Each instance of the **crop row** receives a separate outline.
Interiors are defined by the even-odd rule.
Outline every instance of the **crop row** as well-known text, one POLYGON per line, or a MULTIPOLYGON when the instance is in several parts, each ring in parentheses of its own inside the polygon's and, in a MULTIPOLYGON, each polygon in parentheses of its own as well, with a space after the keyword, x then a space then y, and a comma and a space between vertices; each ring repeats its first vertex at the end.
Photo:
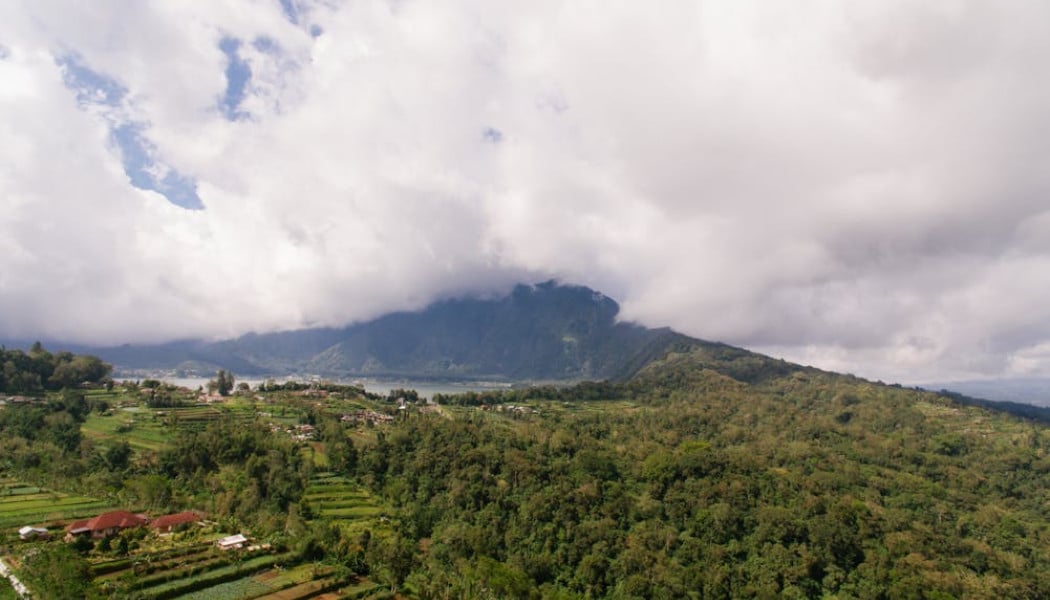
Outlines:
POLYGON ((52 508, 40 508, 16 512, 6 512, 0 515, 0 528, 16 525, 22 525, 33 522, 65 520, 92 516, 107 509, 110 505, 101 501, 88 501, 80 505, 63 507, 59 511, 52 508))
POLYGON ((198 559, 198 555, 204 555, 214 547, 209 543, 205 542, 192 545, 172 548, 164 551, 154 552, 144 555, 139 555, 96 563, 91 566, 91 575, 97 578, 109 578, 121 576, 131 568, 139 574, 147 574, 182 563, 187 563, 198 559), (141 565, 135 570, 136 562, 141 565))
POLYGON ((19 500, 0 500, 0 515, 30 511, 36 509, 45 508, 65 508, 99 501, 84 497, 64 496, 55 497, 51 495, 41 494, 19 500))
POLYGON ((194 559, 186 562, 175 562, 166 568, 157 568, 148 575, 135 576, 130 585, 130 589, 144 589, 187 577, 208 572, 231 564, 235 561, 236 557, 230 555, 202 554, 190 558, 194 559))
POLYGON ((360 486, 352 484, 341 484, 326 486, 318 486, 315 484, 310 484, 304 493, 308 496, 337 495, 357 495, 368 496, 367 492, 361 490, 360 486))
POLYGON ((375 506, 358 506, 358 507, 331 509, 323 508, 319 510, 320 514, 327 517, 346 518, 362 518, 375 516, 382 512, 382 508, 375 506))
POLYGON ((166 600, 215 586, 227 582, 239 579, 262 568, 286 563, 294 558, 294 553, 286 553, 278 556, 265 555, 217 568, 213 568, 201 573, 186 577, 186 573, 181 573, 176 577, 158 585, 138 589, 154 600, 166 600))
POLYGON ((0 495, 0 512, 3 512, 3 507, 10 504, 14 504, 30 502, 36 500, 44 500, 53 501, 57 499, 57 495, 44 492, 38 490, 33 493, 26 493, 6 495, 0 495))
POLYGON ((254 600, 300 600, 313 597, 335 589, 344 584, 345 580, 334 578, 327 578, 317 580, 309 581, 294 585, 281 590, 272 592, 261 596, 253 597, 254 600))
POLYGON ((26 485, 18 483, 12 483, 14 484, 0 486, 0 496, 6 497, 11 496, 29 495, 41 493, 41 489, 35 486, 26 485))
POLYGON ((256 598, 271 592, 271 588, 265 584, 258 581, 249 576, 215 585, 183 595, 179 600, 223 600, 256 598))

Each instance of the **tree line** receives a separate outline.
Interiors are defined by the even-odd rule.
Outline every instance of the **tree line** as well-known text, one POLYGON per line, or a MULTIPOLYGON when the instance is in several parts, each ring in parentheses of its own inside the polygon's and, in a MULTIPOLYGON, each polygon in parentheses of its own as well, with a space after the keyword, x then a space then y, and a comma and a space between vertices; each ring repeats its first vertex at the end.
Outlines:
POLYGON ((112 370, 112 366, 93 355, 79 355, 66 351, 52 353, 43 348, 40 342, 35 342, 28 352, 17 349, 9 350, 0 346, 0 390, 8 394, 37 394, 45 391, 76 387, 82 384, 101 384, 107 381, 112 370))

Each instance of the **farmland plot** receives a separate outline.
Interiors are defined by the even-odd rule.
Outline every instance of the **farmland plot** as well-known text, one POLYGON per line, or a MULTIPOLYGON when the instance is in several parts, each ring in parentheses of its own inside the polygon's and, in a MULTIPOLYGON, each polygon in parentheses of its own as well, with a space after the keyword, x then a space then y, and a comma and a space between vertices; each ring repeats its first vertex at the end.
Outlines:
POLYGON ((384 509, 364 487, 339 476, 328 473, 322 473, 315 476, 306 490, 304 497, 315 514, 320 517, 348 521, 366 520, 380 516, 384 509))
POLYGON ((110 508, 110 504, 104 501, 88 497, 68 495, 49 491, 6 478, 0 480, 0 529, 15 528, 22 526, 93 516, 110 508))

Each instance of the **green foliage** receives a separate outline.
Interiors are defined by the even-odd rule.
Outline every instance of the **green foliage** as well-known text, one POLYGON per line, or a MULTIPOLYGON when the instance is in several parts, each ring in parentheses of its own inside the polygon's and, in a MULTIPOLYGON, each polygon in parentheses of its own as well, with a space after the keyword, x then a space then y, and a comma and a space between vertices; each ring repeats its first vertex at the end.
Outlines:
POLYGON ((0 600, 18 600, 18 597, 15 591, 6 578, 0 578, 0 600))
POLYGON ((69 352, 49 353, 37 341, 28 353, 18 349, 7 350, 0 346, 0 391, 10 394, 38 394, 46 390, 58 390, 65 387, 72 388, 84 383, 93 384, 102 384, 107 380, 112 367, 93 355, 75 355, 69 352))
POLYGON ((209 392, 216 392, 225 397, 230 394, 234 387, 235 379, 232 373, 221 369, 216 373, 216 378, 208 382, 208 388, 209 392))
POLYGON ((91 588, 87 561, 69 545, 55 543, 33 547, 24 558, 22 571, 24 582, 37 598, 86 598, 91 588))
MULTIPOLYGON (((960 405, 933 394, 880 385, 728 350, 696 348, 657 362, 628 383, 600 394, 617 400, 586 411, 570 387, 556 391, 558 400, 540 400, 523 389, 492 396, 530 403, 538 413, 511 418, 466 407, 446 416, 413 415, 359 449, 358 474, 398 507, 397 543, 407 550, 395 564, 411 566, 404 579, 422 597, 527 597, 539 590, 570 596, 619 598, 740 597, 1050 597, 1050 527, 1044 506, 1050 461, 1044 426, 960 405)), ((394 559, 375 549, 368 557, 392 586, 399 582, 388 570, 394 559)), ((444 398, 446 404, 473 407, 479 395, 444 398)))
MULTIPOLYGON (((0 433, 8 443, 20 438, 29 442, 37 441, 49 443, 65 454, 71 454, 79 450, 82 439, 80 424, 84 419, 88 411, 88 405, 81 394, 65 389, 60 396, 53 396, 46 402, 28 402, 8 405, 0 413, 0 433)), ((22 463, 23 467, 32 465, 22 463)), ((38 457, 34 462, 40 462, 38 457)))

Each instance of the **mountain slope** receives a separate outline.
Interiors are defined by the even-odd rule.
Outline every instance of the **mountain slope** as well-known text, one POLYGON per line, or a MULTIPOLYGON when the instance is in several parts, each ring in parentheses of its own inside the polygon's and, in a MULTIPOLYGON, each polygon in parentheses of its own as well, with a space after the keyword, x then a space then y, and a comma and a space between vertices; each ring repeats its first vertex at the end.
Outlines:
POLYGON ((183 341, 154 346, 126 346, 90 350, 121 369, 189 369, 206 372, 222 367, 243 375, 309 373, 332 377, 384 376, 418 378, 537 380, 623 379, 672 347, 702 343, 667 329, 652 329, 615 320, 620 308, 615 301, 588 288, 548 282, 532 286, 518 285, 508 296, 497 299, 464 298, 440 301, 419 312, 401 312, 342 328, 313 329, 265 334, 249 334, 236 339, 213 343, 183 341))

